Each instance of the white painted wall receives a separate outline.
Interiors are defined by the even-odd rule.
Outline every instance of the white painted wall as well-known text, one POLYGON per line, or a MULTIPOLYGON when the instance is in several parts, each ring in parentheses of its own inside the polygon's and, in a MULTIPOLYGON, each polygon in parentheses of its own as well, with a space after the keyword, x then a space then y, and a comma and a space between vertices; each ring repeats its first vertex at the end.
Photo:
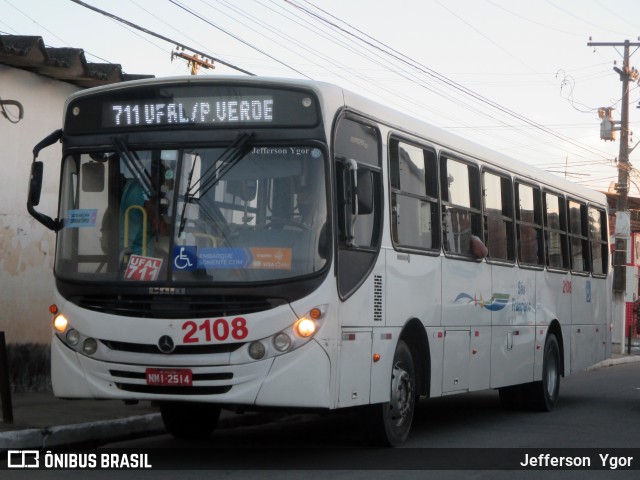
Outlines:
MULTIPOLYGON (((51 315, 47 312, 53 297, 53 268, 55 235, 31 217, 26 210, 27 191, 33 147, 44 137, 62 126, 62 110, 66 97, 80 89, 76 86, 26 71, 0 64, 0 99, 20 101, 24 108, 24 117, 18 124, 13 124, 0 115, 0 331, 4 331, 7 343, 49 343, 51 334, 51 315)), ((61 148, 59 143, 41 152, 39 159, 45 163, 45 176, 40 204, 38 210, 54 218, 57 216, 57 209, 61 148)))

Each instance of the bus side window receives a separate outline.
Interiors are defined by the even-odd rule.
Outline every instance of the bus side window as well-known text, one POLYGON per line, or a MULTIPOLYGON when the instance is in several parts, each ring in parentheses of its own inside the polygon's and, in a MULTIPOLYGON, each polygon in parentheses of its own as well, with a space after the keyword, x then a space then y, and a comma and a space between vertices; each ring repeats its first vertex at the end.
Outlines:
POLYGON ((607 219, 606 212, 591 206, 588 208, 589 218, 589 233, 591 249, 592 271, 593 275, 606 275, 608 268, 608 256, 609 252, 607 246, 607 219))
POLYGON ((569 232, 571 259, 571 270, 578 272, 590 272, 590 256, 588 242, 588 232, 587 207, 579 201, 568 200, 569 214, 569 232))
POLYGON ((441 168, 440 172, 443 207, 443 238, 444 248, 446 253, 462 255, 472 257, 471 242, 471 237, 476 236, 482 238, 482 229, 480 209, 480 192, 478 167, 445 157, 441 157, 441 168))
POLYGON ((489 252, 489 259, 493 260, 514 261, 515 257, 514 245, 512 188, 510 178, 501 176, 484 171, 483 176, 485 242, 489 252))
POLYGON ((569 269, 569 259, 566 229, 566 205, 564 199, 551 193, 545 192, 544 197, 544 225, 546 265, 551 268, 565 269, 569 269))
POLYGON ((390 144, 390 177, 391 189, 392 233, 394 244, 414 248, 432 250, 440 250, 440 239, 438 213, 437 174, 436 154, 433 150, 429 150, 391 139, 390 144))
POLYGON ((544 261, 542 225, 542 206, 540 194, 540 189, 523 184, 517 183, 515 188, 516 198, 517 247, 518 260, 521 264, 528 265, 543 265, 544 261))

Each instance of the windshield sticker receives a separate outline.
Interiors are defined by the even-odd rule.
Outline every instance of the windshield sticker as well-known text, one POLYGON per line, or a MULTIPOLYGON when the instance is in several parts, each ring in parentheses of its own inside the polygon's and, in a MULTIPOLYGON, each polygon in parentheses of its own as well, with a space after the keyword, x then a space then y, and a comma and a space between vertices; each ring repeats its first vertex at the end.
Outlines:
POLYGON ((197 248, 194 246, 174 246, 172 251, 173 265, 175 269, 182 271, 194 271, 197 267, 197 248))
POLYGON ((68 217, 64 223, 65 228, 77 228, 96 227, 97 209, 78 209, 74 210, 67 210, 68 217))
POLYGON ((250 252, 244 248, 202 248, 198 250, 198 268, 207 269, 216 268, 225 269, 248 268, 252 260, 250 252))
POLYGON ((250 267, 252 269, 288 270, 291 270, 292 266, 292 252, 290 248, 250 248, 251 252, 253 255, 253 261, 250 267))
POLYGON ((197 268, 204 269, 239 269, 291 270, 292 264, 292 252, 290 248, 267 247, 252 247, 250 248, 202 248, 197 250, 197 268))
POLYGON ((157 280, 163 261, 163 260, 159 258, 140 256, 142 255, 131 255, 127 267, 125 274, 125 280, 144 281, 153 281, 157 280))

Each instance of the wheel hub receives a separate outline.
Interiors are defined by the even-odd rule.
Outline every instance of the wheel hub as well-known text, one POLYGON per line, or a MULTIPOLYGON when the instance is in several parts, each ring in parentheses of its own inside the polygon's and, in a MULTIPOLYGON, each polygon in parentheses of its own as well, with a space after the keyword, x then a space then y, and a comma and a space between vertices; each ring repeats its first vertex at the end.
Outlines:
POLYGON ((396 363, 393 370, 390 405, 391 409, 391 417, 394 423, 399 426, 405 421, 411 410, 414 396, 413 385, 409 374, 396 363))

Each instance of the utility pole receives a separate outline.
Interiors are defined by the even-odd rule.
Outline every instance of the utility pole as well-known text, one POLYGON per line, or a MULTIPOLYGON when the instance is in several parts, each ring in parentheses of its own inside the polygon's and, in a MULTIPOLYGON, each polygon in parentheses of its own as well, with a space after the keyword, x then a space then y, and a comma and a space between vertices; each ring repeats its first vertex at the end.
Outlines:
POLYGON ((181 47, 177 46, 177 51, 172 51, 171 56, 172 62, 175 57, 181 58, 187 61, 192 75, 197 75, 200 67, 207 69, 212 69, 216 67, 213 64, 212 60, 202 57, 202 58, 195 54, 191 55, 184 52, 184 47, 181 52, 179 48, 181 47))
POLYGON ((623 47, 623 68, 614 67, 615 71, 619 74, 622 85, 620 132, 620 140, 618 162, 618 181, 616 188, 619 195, 617 204, 615 236, 614 269, 614 283, 613 287, 615 294, 612 315, 612 319, 619 318, 618 328, 616 333, 616 322, 612 322, 614 328, 612 335, 620 340, 620 353, 624 353, 625 338, 627 289, 626 270, 630 260, 628 253, 631 238, 630 217, 628 210, 629 174, 631 167, 629 160, 629 81, 638 79, 638 71, 634 68, 629 68, 630 46, 640 47, 640 43, 633 43, 627 40, 623 42, 588 42, 587 46, 594 47, 600 46, 623 47))
POLYGON ((620 76, 622 83, 621 115, 620 126, 620 140, 618 162, 618 182, 617 189, 619 194, 617 211, 628 211, 628 203, 627 199, 629 187, 629 173, 630 169, 629 160, 629 81, 638 79, 638 72, 635 68, 631 69, 629 65, 630 59, 630 46, 640 47, 640 42, 636 43, 631 43, 628 39, 623 42, 590 42, 586 45, 595 47, 600 46, 623 47, 623 68, 614 67, 614 69, 620 76))

